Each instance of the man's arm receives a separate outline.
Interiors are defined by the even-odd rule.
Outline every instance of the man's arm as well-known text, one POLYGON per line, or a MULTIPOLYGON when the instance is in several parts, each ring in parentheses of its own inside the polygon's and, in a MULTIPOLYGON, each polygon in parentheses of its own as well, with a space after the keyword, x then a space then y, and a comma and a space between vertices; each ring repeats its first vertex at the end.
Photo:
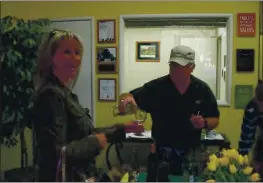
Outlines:
POLYGON ((149 113, 151 112, 152 108, 152 102, 154 95, 155 91, 156 92, 155 88, 156 84, 155 80, 154 80, 145 84, 141 87, 137 88, 133 90, 128 93, 121 94, 120 96, 120 100, 124 99, 128 97, 130 97, 134 99, 136 105, 141 109, 149 113))
POLYGON ((257 111, 254 107, 249 104, 244 111, 243 123, 242 124, 241 129, 241 133, 239 143, 239 153, 243 155, 248 154, 251 149, 255 139, 255 135, 257 127, 258 116, 259 116, 257 111))
POLYGON ((204 117, 207 122, 207 129, 211 130, 212 129, 216 128, 219 124, 219 119, 220 113, 218 107, 216 98, 211 89, 210 89, 208 85, 205 89, 207 91, 205 92, 204 93, 205 98, 204 101, 204 117))

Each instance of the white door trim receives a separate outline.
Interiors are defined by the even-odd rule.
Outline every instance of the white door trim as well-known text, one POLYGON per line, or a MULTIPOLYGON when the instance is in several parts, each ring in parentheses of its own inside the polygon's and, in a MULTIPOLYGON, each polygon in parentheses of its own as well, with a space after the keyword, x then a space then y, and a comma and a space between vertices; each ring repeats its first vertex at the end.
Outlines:
POLYGON ((233 40, 233 14, 229 13, 207 14, 202 14, 196 13, 194 14, 146 14, 124 15, 120 15, 119 20, 119 60, 121 60, 121 62, 119 62, 119 93, 127 92, 129 91, 123 91, 124 81, 123 76, 124 78, 123 69, 124 71, 124 66, 123 62, 125 58, 124 42, 124 38, 125 20, 131 19, 150 18, 154 19, 161 18, 186 18, 193 17, 191 18, 200 17, 204 17, 202 18, 211 17, 224 17, 228 18, 227 27, 227 46, 228 44, 227 51, 227 78, 228 78, 226 86, 227 89, 226 94, 226 100, 218 100, 218 105, 223 106, 230 106, 231 104, 232 78, 232 62, 233 56, 232 58, 233 40))
POLYGON ((92 36, 91 43, 92 41, 91 46, 91 63, 92 67, 91 72, 91 79, 92 91, 91 95, 92 101, 92 106, 91 113, 93 121, 93 125, 96 126, 96 102, 95 97, 96 91, 95 84, 96 80, 95 69, 95 62, 94 64, 95 56, 95 29, 94 31, 95 23, 94 18, 93 16, 89 16, 87 17, 78 17, 55 19, 51 19, 52 22, 70 21, 83 21, 88 20, 86 21, 91 21, 91 38, 92 36))

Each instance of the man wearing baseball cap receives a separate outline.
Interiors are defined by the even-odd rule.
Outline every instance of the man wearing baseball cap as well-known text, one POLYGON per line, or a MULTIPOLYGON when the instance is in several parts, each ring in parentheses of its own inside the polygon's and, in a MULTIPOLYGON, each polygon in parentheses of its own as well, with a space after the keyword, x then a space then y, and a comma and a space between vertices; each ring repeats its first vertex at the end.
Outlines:
MULTIPOLYGON (((213 93, 207 84, 203 81, 197 78, 191 74, 195 67, 195 51, 189 47, 185 46, 176 46, 171 50, 169 62, 169 74, 159 78, 152 80, 140 87, 120 96, 120 105, 126 106, 128 104, 136 105, 141 109, 151 114, 152 122, 152 136, 156 143, 158 148, 162 150, 164 149, 171 153, 167 153, 171 162, 176 162, 170 164, 172 170, 176 171, 177 167, 172 168, 175 164, 180 165, 182 162, 182 156, 186 154, 190 149, 199 145, 201 133, 202 129, 212 129, 217 127, 219 122, 219 112, 216 99, 213 93)), ((177 172, 170 172, 173 174, 181 173, 181 171, 177 172)))

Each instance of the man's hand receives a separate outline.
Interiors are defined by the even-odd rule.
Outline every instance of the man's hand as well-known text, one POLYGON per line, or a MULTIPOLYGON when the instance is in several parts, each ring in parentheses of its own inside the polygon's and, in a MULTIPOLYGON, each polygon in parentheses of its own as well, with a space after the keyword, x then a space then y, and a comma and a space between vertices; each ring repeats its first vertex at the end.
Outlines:
POLYGON ((190 119, 190 120, 192 123, 194 127, 194 128, 199 129, 201 129, 205 127, 205 119, 201 116, 192 116, 190 119))
POLYGON ((103 148, 107 145, 107 139, 105 135, 106 134, 99 133, 94 136, 97 138, 97 139, 102 149, 103 148))
POLYGON ((137 105, 132 95, 130 94, 122 94, 120 97, 119 105, 117 106, 119 106, 119 110, 121 113, 125 113, 125 109, 128 103, 129 104, 130 104, 134 106, 138 106, 137 105))

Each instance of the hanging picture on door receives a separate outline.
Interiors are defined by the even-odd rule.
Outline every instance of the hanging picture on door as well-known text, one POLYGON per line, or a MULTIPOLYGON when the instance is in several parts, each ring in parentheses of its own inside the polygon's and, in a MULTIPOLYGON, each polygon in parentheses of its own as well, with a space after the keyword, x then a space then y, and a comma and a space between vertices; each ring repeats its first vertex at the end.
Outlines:
POLYGON ((97 72, 103 74, 116 73, 117 63, 117 48, 115 47, 97 47, 96 51, 97 61, 97 72))
POLYGON ((99 98, 97 99, 100 101, 116 101, 116 79, 114 78, 99 78, 98 81, 99 90, 98 95, 99 98))
POLYGON ((97 31, 98 33, 97 38, 97 42, 100 43, 115 43, 116 41, 116 31, 115 29, 116 23, 115 19, 110 19, 106 20, 98 20, 97 23, 97 31))

